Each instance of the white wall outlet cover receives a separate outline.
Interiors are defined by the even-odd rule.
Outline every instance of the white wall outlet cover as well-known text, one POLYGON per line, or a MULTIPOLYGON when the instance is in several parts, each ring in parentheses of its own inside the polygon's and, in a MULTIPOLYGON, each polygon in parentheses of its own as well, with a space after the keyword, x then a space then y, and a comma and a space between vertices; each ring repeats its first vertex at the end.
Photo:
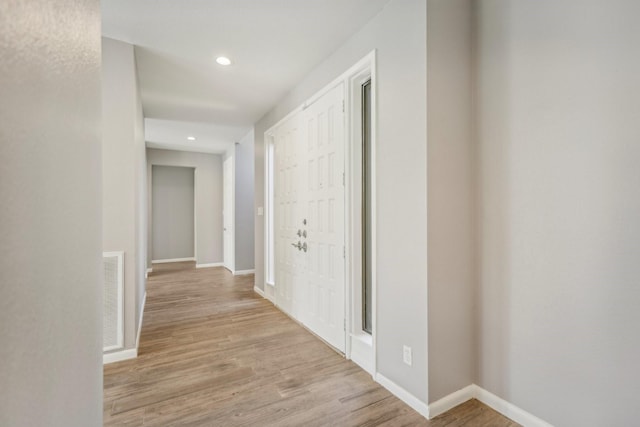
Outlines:
POLYGON ((412 365, 412 348, 405 345, 403 347, 403 359, 404 363, 410 366, 412 365))
POLYGON ((263 207, 258 207, 257 210, 257 215, 262 216, 264 212, 264 211, 263 207))

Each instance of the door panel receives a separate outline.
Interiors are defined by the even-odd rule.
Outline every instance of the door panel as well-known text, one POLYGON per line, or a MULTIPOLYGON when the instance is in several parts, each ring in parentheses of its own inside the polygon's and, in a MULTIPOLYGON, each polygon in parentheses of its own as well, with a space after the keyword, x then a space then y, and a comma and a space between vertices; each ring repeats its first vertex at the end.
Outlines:
POLYGON ((306 197, 307 201, 308 236, 306 240, 309 248, 307 254, 305 276, 308 314, 304 324, 333 346, 344 352, 345 346, 344 320, 345 316, 345 261, 344 257, 345 213, 345 195, 343 182, 344 162, 344 141, 343 86, 339 85, 306 109, 302 114, 302 119, 306 137, 306 162, 309 166, 306 197))
POLYGON ((345 348, 345 261, 344 257, 345 209, 343 174, 344 170, 344 141, 343 86, 339 85, 279 127, 275 132, 275 169, 276 179, 274 193, 276 239, 276 304, 334 347, 344 352, 345 348))

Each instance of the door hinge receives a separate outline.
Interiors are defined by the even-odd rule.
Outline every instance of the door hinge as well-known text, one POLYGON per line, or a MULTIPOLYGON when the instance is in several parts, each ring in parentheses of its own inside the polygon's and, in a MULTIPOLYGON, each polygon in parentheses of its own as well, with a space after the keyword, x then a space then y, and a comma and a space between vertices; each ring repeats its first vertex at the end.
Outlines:
POLYGON ((344 114, 345 110, 345 103, 343 99, 342 101, 342 111, 344 114))
POLYGON ((345 186, 345 174, 343 171, 343 181, 342 179, 343 183, 343 186, 345 186))
POLYGON ((347 318, 343 319, 343 329, 346 333, 346 319, 347 318))
POLYGON ((343 246, 343 259, 346 259, 346 248, 347 247, 343 246))

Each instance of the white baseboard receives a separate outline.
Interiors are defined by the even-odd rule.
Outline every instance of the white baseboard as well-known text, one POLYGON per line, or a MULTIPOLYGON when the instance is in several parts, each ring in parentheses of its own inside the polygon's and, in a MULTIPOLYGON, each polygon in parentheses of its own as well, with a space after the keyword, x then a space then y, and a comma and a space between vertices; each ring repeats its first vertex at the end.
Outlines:
POLYGON ((478 386, 474 384, 472 386, 474 389, 474 397, 483 403, 505 416, 525 427, 553 427, 552 425, 533 415, 505 400, 478 386))
POLYGON ((365 334, 350 334, 349 339, 351 344, 349 358, 367 372, 375 378, 374 359, 372 342, 372 338, 370 335, 362 336, 365 334))
POLYGON ((266 299, 266 296, 263 290, 260 289, 256 286, 254 286, 254 292, 261 296, 261 297, 266 299))
POLYGON ((145 308, 146 304, 147 292, 145 291, 143 298, 143 302, 142 302, 140 311, 138 327, 136 342, 136 352, 139 347, 141 331, 142 330, 143 318, 145 308))
POLYGON ((426 418, 429 418, 429 406, 425 403, 403 388, 381 374, 377 373, 374 379, 385 388, 420 414, 426 418))
POLYGON ((103 364, 107 364, 126 360, 133 359, 137 357, 137 348, 132 348, 134 349, 129 349, 111 353, 103 354, 103 364))
POLYGON ((245 275, 254 274, 255 272, 254 268, 249 270, 238 270, 233 272, 233 275, 245 275))
POLYGON ((196 259, 192 257, 188 257, 190 258, 182 258, 170 259, 152 260, 152 264, 170 263, 177 262, 183 262, 196 261, 196 259))
POLYGON ((221 263, 214 263, 200 264, 196 264, 196 267, 197 269, 202 268, 221 267, 223 266, 223 263, 219 262, 221 263))
POLYGON ((438 400, 428 405, 429 417, 431 419, 450 410, 451 409, 475 397, 477 385, 469 385, 438 400))
POLYGON ((275 288, 274 284, 266 283, 264 288, 264 292, 265 298, 272 302, 275 306, 275 288))

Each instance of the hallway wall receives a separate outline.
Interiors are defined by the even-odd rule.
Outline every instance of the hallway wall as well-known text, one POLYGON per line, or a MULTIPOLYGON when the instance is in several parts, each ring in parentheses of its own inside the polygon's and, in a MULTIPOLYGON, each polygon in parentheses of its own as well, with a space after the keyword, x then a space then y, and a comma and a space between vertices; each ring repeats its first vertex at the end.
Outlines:
POLYGON ((476 294, 474 206, 475 196, 474 172, 475 160, 472 115, 472 88, 473 76, 472 53, 472 0, 428 0, 427 5, 427 103, 428 161, 427 169, 428 201, 428 240, 429 400, 434 402, 473 383, 475 362, 475 300, 476 294))
POLYGON ((107 252, 114 251, 124 251, 124 344, 126 350, 135 348, 145 289, 145 263, 147 247, 144 235, 146 228, 146 173, 146 159, 142 105, 137 80, 134 45, 107 38, 102 38, 102 105, 103 127, 102 162, 102 197, 103 201, 102 228, 103 251, 107 252))
POLYGON ((0 1, 0 148, 0 301, 0 424, 4 427, 44 426, 59 427, 102 426, 102 296, 101 197, 100 6, 96 0, 69 0, 62 4, 46 0, 0 1))
POLYGON ((255 265, 254 260, 254 214, 255 210, 254 206, 254 132, 253 129, 235 145, 235 221, 235 269, 238 271, 254 269, 255 265))
POLYGON ((637 363, 640 356, 640 288, 637 281, 640 276, 640 167, 640 25, 640 3, 632 0, 588 1, 493 0, 477 2, 478 110, 479 173, 477 177, 480 204, 478 214, 480 230, 478 345, 477 384, 556 426, 609 426, 636 425, 640 416, 640 370, 637 363))

